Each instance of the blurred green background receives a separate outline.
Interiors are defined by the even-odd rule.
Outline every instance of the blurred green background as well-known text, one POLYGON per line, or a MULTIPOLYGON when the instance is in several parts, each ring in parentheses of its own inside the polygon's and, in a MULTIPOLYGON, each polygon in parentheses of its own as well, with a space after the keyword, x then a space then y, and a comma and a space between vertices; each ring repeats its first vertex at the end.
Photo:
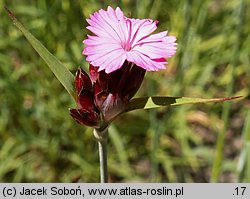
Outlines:
POLYGON ((246 12, 250 5, 250 0, 128 0, 118 1, 76 0, 72 1, 64 0, 18 0, 0 1, 0 182, 99 182, 98 147, 93 137, 91 128, 85 128, 75 123, 68 113, 68 107, 76 107, 75 103, 49 69, 11 21, 3 8, 4 3, 42 43, 74 73, 80 64, 87 71, 88 65, 81 54, 83 47, 82 40, 86 38, 86 18, 97 9, 120 6, 128 17, 152 18, 160 21, 158 31, 169 30, 169 35, 177 35, 178 53, 169 62, 168 69, 155 73, 149 71, 137 96, 158 95, 200 97, 206 98, 244 95, 244 99, 214 104, 190 105, 146 111, 137 111, 126 114, 117 119, 110 128, 110 135, 108 150, 109 182, 250 182, 250 104, 249 100, 250 70, 250 12, 246 12))

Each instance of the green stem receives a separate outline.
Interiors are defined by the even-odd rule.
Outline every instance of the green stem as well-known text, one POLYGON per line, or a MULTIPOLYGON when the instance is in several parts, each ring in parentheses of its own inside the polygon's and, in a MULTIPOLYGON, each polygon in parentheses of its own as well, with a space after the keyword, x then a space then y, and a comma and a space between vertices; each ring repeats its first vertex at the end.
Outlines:
POLYGON ((99 154, 100 170, 100 182, 103 183, 107 183, 108 181, 108 175, 107 158, 107 142, 108 134, 108 130, 107 128, 103 131, 101 131, 101 132, 96 129, 94 129, 93 133, 98 143, 99 154))

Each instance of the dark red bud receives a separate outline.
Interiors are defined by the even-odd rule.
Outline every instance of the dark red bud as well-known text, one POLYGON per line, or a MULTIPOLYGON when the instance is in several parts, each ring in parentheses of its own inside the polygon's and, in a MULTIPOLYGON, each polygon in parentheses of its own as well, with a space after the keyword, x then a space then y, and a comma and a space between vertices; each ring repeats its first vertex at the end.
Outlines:
POLYGON ((140 87, 144 78, 146 71, 146 70, 142 68, 135 65, 134 65, 129 72, 129 73, 126 80, 126 85, 122 93, 123 97, 127 98, 127 100, 130 100, 136 93, 140 87))
POLYGON ((99 111, 104 115, 104 119, 107 121, 111 120, 122 112, 128 103, 131 98, 133 97, 140 87, 145 75, 146 70, 139 67, 128 62, 125 62, 123 66, 120 69, 108 74, 103 71, 98 72, 98 68, 90 66, 90 77, 93 83, 95 104, 99 111))
POLYGON ((78 107, 78 109, 70 109, 70 114, 76 122, 82 125, 85 125, 96 128, 100 128, 100 124, 101 122, 99 112, 94 103, 94 95, 93 90, 92 83, 87 73, 84 71, 79 67, 77 72, 76 75, 75 81, 76 91, 77 95, 76 100, 78 107))
POLYGON ((127 69, 129 72, 129 67, 125 67, 127 66, 126 61, 121 69, 120 67, 120 69, 113 72, 109 74, 110 79, 108 87, 109 88, 109 92, 113 93, 117 93, 121 91, 122 91, 124 84, 123 85, 125 78, 126 80, 126 75, 127 71, 126 73, 127 69))
POLYGON ((95 111, 91 111, 80 109, 70 109, 70 114, 75 121, 81 125, 86 125, 91 127, 98 128, 100 127, 100 122, 99 113, 98 115, 95 111))
POLYGON ((92 84, 90 79, 87 73, 79 67, 76 74, 75 82, 77 97, 80 94, 83 89, 90 90, 91 92, 92 88, 92 84))
POLYGON ((89 69, 91 81, 93 82, 94 94, 95 104, 97 108, 101 111, 102 111, 102 105, 104 101, 105 101, 108 94, 109 79, 109 75, 103 71, 98 72, 98 68, 91 65, 90 65, 89 69))
POLYGON ((85 110, 93 110, 95 109, 94 100, 94 96, 92 92, 88 90, 84 89, 83 89, 79 95, 78 94, 77 103, 78 107, 85 110))
POLYGON ((77 102, 79 109, 72 109, 71 114, 72 116, 78 123, 88 125, 88 126, 99 123, 100 120, 99 115, 99 111, 103 115, 106 122, 109 122, 122 112, 128 104, 129 100, 133 97, 140 87, 145 75, 146 70, 139 67, 131 63, 126 61, 120 69, 108 74, 104 70, 98 71, 99 68, 91 65, 89 67, 89 77, 83 70, 79 68, 76 76, 76 80, 77 102), (91 89, 93 84, 93 90, 91 89))

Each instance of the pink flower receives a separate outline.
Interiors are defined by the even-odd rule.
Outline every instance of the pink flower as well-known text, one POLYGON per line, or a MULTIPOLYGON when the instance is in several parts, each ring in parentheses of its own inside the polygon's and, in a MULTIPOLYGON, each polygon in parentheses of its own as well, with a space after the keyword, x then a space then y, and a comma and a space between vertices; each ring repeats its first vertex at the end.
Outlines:
POLYGON ((106 73, 110 73, 121 68, 125 61, 126 60, 148 71, 157 71, 160 69, 164 69, 167 63, 166 59, 174 55, 176 51, 176 37, 172 36, 167 36, 167 30, 156 34, 149 35, 156 30, 158 21, 155 21, 151 19, 133 19, 125 17, 119 6, 115 10, 111 7, 108 7, 107 11, 102 9, 90 16, 90 18, 86 21, 91 25, 86 28, 96 35, 92 36, 88 35, 87 39, 83 41, 86 46, 83 52, 88 62, 95 67, 99 67, 98 71, 105 70, 106 73))

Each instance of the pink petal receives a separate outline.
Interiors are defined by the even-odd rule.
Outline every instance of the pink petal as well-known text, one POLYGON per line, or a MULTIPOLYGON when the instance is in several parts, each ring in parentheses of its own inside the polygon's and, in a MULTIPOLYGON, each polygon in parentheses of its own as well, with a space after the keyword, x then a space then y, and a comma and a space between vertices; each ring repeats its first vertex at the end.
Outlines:
POLYGON ((127 59, 129 61, 143 68, 148 71, 158 71, 160 69, 165 69, 164 63, 165 64, 167 63, 162 61, 158 62, 157 60, 155 61, 151 59, 147 56, 139 52, 135 51, 132 50, 132 51, 126 53, 127 59))
POLYGON ((125 42, 128 35, 128 32, 126 26, 126 21, 123 13, 118 6, 116 9, 117 10, 113 10, 109 5, 108 10, 108 12, 112 12, 112 13, 116 18, 116 20, 113 20, 111 21, 112 25, 116 30, 118 32, 121 39, 121 43, 125 42))
POLYGON ((118 42, 122 42, 122 39, 124 39, 121 33, 119 26, 119 22, 116 15, 115 11, 110 7, 108 7, 108 11, 102 10, 102 9, 98 12, 97 12, 90 16, 90 19, 87 19, 87 22, 91 25, 86 28, 88 29, 96 35, 100 37, 103 37, 112 38, 116 41, 118 42))
POLYGON ((104 61, 101 65, 101 66, 98 71, 100 71, 104 69, 106 73, 110 73, 116 70, 117 70, 122 67, 123 64, 126 59, 126 56, 124 51, 119 51, 121 52, 116 51, 115 53, 116 53, 115 55, 111 55, 111 54, 108 56, 106 56, 106 61, 104 61))
MULTIPOLYGON (((116 15, 118 20, 123 21, 124 19, 124 15, 120 8, 118 6, 115 11, 116 15)), ((109 6, 108 9, 110 8, 109 6)))
POLYGON ((95 36, 92 36, 88 35, 88 38, 84 40, 83 39, 83 43, 87 46, 96 46, 105 44, 109 45, 110 44, 116 44, 120 46, 121 45, 117 44, 117 42, 112 39, 108 38, 103 38, 95 36))
POLYGON ((119 45, 115 44, 103 44, 101 45, 89 46, 85 47, 85 48, 83 52, 84 55, 97 54, 104 54, 108 53, 117 49, 122 49, 119 45))
POLYGON ((176 44, 175 42, 176 38, 172 36, 166 36, 166 31, 156 34, 154 34, 145 38, 140 40, 140 42, 133 47, 133 50, 137 51, 146 55, 152 59, 161 58, 161 57, 168 58, 175 54, 176 50, 176 44))
POLYGON ((168 58, 175 54, 176 50, 175 44, 173 43, 167 43, 161 41, 157 42, 147 43, 140 45, 138 45, 132 49, 134 50, 147 55, 148 57, 153 58, 151 59, 163 57, 168 58))
POLYGON ((104 70, 104 68, 106 72, 109 71, 108 73, 109 73, 120 68, 124 62, 126 58, 124 50, 121 48, 116 48, 118 49, 113 49, 113 50, 108 52, 108 53, 89 54, 87 58, 87 62, 88 61, 94 66, 99 67, 99 71, 104 70))
POLYGON ((115 59, 111 62, 109 64, 106 68, 105 71, 106 73, 110 73, 115 71, 121 68, 126 59, 126 55, 125 54, 123 55, 118 59, 115 59))
POLYGON ((131 46, 135 44, 142 38, 152 33, 157 28, 156 24, 157 22, 150 19, 142 19, 144 20, 138 19, 129 19, 127 20, 131 21, 132 27, 130 31, 131 36, 130 40, 131 46))
POLYGON ((103 29, 99 28, 95 27, 97 26, 87 26, 86 28, 96 35, 100 37, 103 37, 113 39, 116 41, 118 40, 119 41, 116 37, 113 37, 115 36, 108 33, 110 32, 108 32, 102 28, 103 29))
POLYGON ((142 40, 144 42, 149 42, 161 40, 167 35, 168 31, 163 31, 155 34, 153 34, 149 36, 148 35, 140 40, 140 41, 137 42, 137 44, 140 44, 142 40))
MULTIPOLYGON (((108 62, 111 62, 112 59, 121 59, 121 55, 125 54, 124 53, 124 50, 120 47, 117 45, 102 45, 98 46, 88 46, 84 49, 83 54, 87 55, 87 56, 86 60, 90 62, 93 66, 100 67, 100 71, 101 70, 105 69, 108 65, 108 62)), ((119 61, 122 62, 124 62, 124 60, 119 61)), ((121 67, 119 64, 117 67, 121 67)))

